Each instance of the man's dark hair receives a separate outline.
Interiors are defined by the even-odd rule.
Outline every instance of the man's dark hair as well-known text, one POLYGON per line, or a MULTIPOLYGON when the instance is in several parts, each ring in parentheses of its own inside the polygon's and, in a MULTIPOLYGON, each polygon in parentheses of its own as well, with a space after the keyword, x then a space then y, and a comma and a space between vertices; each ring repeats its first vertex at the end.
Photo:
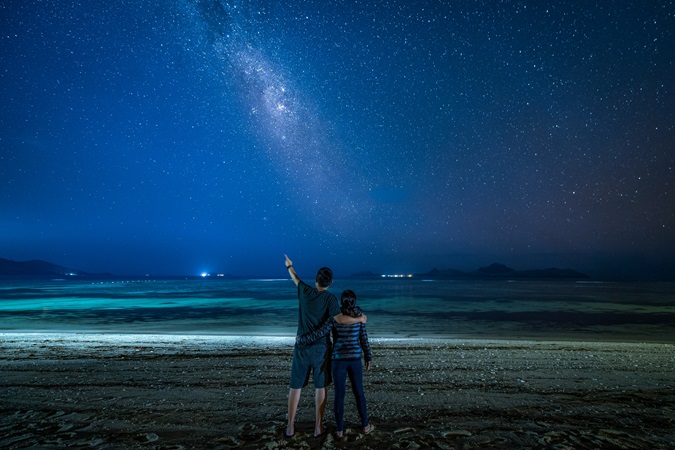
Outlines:
POLYGON ((327 288, 332 284, 333 280, 333 273, 331 269, 326 267, 322 267, 317 273, 316 282, 319 287, 327 288))

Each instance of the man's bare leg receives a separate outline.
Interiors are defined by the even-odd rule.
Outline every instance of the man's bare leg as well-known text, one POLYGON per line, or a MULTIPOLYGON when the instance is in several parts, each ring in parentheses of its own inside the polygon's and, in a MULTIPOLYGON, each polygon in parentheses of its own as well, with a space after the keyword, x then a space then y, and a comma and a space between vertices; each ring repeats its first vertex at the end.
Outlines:
POLYGON ((288 399, 288 423, 285 432, 287 436, 292 436, 295 432, 294 425, 296 413, 300 398, 301 393, 301 389, 295 389, 291 388, 289 392, 288 399))
POLYGON ((323 427, 322 423, 326 404, 326 388, 316 388, 315 391, 315 427, 314 436, 317 437, 323 433, 323 427))

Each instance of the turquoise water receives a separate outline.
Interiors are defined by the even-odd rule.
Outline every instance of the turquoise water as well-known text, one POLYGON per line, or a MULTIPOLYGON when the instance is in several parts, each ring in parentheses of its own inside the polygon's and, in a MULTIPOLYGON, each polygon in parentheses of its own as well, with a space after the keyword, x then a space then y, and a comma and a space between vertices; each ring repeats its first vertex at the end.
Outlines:
MULTIPOLYGON (((564 339, 675 342, 675 283, 617 283, 562 281, 492 280, 445 281, 413 279, 388 279, 384 280, 337 280, 330 290, 338 296, 342 290, 349 288, 357 293, 359 303, 368 316, 369 335, 383 337, 454 337, 564 339)), ((296 288, 291 280, 236 280, 209 278, 205 279, 137 280, 0 280, 0 331, 63 331, 86 332, 225 334, 273 336, 278 335, 294 335, 297 318, 296 288)))

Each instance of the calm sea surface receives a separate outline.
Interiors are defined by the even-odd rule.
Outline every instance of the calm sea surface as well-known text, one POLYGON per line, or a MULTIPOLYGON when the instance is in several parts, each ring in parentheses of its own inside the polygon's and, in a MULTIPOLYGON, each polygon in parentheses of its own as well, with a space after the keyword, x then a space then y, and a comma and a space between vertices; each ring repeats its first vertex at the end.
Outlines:
MULTIPOLYGON (((358 303, 368 315, 368 330, 371 337, 447 337, 565 339, 647 342, 675 342, 675 283, 619 283, 560 281, 490 280, 450 281, 411 279, 387 279, 383 280, 337 280, 330 290, 339 298, 342 289, 352 289, 357 293, 358 303)), ((297 322, 297 301, 295 285, 289 280, 235 280, 209 278, 205 279, 139 280, 0 280, 0 331, 81 332, 258 335, 294 335, 297 322)))

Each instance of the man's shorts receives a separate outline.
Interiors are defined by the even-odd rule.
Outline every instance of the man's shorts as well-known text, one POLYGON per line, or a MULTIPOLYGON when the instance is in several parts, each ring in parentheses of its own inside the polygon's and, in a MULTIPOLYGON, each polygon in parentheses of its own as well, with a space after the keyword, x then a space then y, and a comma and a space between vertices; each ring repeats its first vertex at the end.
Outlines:
POLYGON ((308 384, 310 374, 313 370, 314 376, 314 385, 316 389, 327 387, 331 382, 330 353, 326 345, 316 344, 309 346, 300 345, 296 344, 294 348, 290 382, 290 389, 300 389, 304 387, 308 384))

